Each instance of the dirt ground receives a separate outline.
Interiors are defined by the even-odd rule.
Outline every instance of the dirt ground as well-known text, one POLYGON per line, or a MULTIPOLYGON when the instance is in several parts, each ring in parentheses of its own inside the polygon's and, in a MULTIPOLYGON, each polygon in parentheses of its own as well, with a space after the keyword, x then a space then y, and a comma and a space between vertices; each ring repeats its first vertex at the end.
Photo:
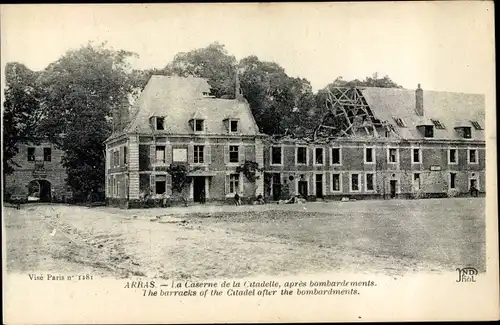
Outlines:
POLYGON ((137 276, 199 280, 213 278, 233 278, 262 275, 290 275, 321 272, 340 271, 358 273, 404 274, 410 272, 438 272, 468 266, 485 269, 485 242, 484 199, 476 198, 450 199, 339 202, 286 205, 244 206, 195 206, 184 208, 125 210, 104 207, 90 208, 61 205, 25 205, 19 210, 4 207, 4 225, 7 247, 7 271, 24 273, 46 271, 65 273, 86 273, 113 278, 137 276))

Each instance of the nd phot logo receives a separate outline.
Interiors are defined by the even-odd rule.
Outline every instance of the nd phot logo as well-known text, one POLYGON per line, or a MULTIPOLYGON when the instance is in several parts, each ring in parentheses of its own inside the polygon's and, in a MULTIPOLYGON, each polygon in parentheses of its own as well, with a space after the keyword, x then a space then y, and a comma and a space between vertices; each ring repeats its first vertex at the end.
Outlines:
POLYGON ((475 278, 478 273, 477 269, 476 269, 472 267, 467 267, 463 268, 458 268, 456 269, 458 273, 458 278, 455 282, 476 282, 475 278))

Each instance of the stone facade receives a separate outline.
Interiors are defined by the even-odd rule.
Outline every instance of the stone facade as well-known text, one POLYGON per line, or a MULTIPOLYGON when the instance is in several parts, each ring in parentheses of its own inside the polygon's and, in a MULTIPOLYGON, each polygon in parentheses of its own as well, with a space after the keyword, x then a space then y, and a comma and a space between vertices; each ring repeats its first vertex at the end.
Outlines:
POLYGON ((18 166, 14 166, 14 172, 6 176, 5 183, 5 188, 7 193, 13 195, 22 195, 26 196, 34 194, 39 196, 41 201, 64 201, 70 198, 72 194, 65 184, 66 172, 61 163, 63 152, 55 148, 52 143, 44 142, 38 145, 22 144, 19 145, 19 152, 14 159, 18 166))

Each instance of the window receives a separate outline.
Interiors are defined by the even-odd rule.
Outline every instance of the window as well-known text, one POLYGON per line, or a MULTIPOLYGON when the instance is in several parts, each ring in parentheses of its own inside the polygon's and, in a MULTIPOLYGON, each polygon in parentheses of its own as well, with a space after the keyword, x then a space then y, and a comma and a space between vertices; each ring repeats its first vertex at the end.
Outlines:
POLYGON ((296 163, 299 164, 307 164, 307 148, 305 147, 297 147, 297 151, 296 163))
POLYGON ((113 166, 116 167, 120 165, 119 158, 119 152, 118 150, 114 150, 113 153, 113 166))
POLYGON ((374 191, 375 186, 374 183, 374 174, 372 173, 367 173, 365 174, 366 182, 366 191, 374 191))
POLYGON ((445 127, 443 123, 442 124, 440 120, 431 119, 431 121, 434 125, 436 128, 437 129, 445 129, 445 127))
POLYGON ((463 137, 469 139, 471 138, 471 128, 469 127, 464 127, 463 130, 463 137))
POLYGON ((434 129, 433 126, 424 126, 424 137, 432 138, 434 135, 434 131, 433 133, 434 129))
POLYGON ((237 174, 231 174, 229 178, 229 189, 230 193, 235 193, 238 191, 239 185, 239 175, 237 174))
POLYGON ((469 159, 469 163, 476 163, 478 162, 477 157, 477 150, 475 149, 469 149, 469 156, 468 154, 469 159))
POLYGON ((28 152, 27 157, 28 161, 35 161, 35 148, 33 147, 28 147, 28 152))
POLYGON ((393 118, 398 126, 401 127, 406 127, 406 125, 402 119, 397 117, 393 117, 393 118))
POLYGON ((413 148, 412 151, 412 163, 421 163, 421 150, 418 148, 413 148))
POLYGON ((398 158, 397 155, 397 149, 393 148, 389 148, 391 149, 388 149, 388 162, 391 163, 397 163, 398 158))
POLYGON ((164 124, 165 118, 163 117, 156 117, 156 130, 164 130, 164 124))
POLYGON ((127 148, 125 145, 123 152, 123 158, 124 164, 127 164, 127 148))
POLYGON ((374 163, 374 159, 373 148, 365 148, 365 163, 374 163))
POLYGON ((414 173, 413 176, 413 188, 415 191, 419 191, 420 189, 420 173, 414 173))
POLYGON ((340 174, 336 173, 338 174, 333 173, 335 174, 332 174, 332 191, 341 191, 340 174))
POLYGON ((229 162, 232 163, 238 163, 239 161, 239 147, 235 145, 231 145, 230 147, 229 145, 229 162))
POLYGON ((164 194, 166 191, 166 177, 162 175, 158 175, 156 176, 155 177, 155 194, 164 194))
POLYGON ((236 120, 231 120, 230 123, 230 132, 237 132, 238 130, 238 121, 236 120))
POLYGON ((455 189, 456 187, 456 173, 450 173, 450 189, 455 189))
POLYGON ((322 165, 324 162, 323 148, 315 148, 315 161, 314 159, 315 164, 320 165, 322 165))
POLYGON ((165 146, 156 146, 156 163, 165 163, 165 146))
POLYGON ((44 161, 50 162, 51 160, 51 148, 44 148, 44 161))
POLYGON ((271 164, 276 165, 280 165, 282 162, 282 152, 281 147, 272 147, 271 150, 271 164))
POLYGON ((203 131, 204 127, 204 121, 200 119, 196 119, 194 124, 194 130, 195 132, 199 132, 203 131))
POLYGON ((204 163, 204 146, 202 145, 195 145, 194 148, 194 158, 193 156, 194 161, 192 161, 196 164, 200 164, 204 163))
POLYGON ((476 121, 470 121, 473 126, 476 130, 482 130, 482 126, 476 121))
POLYGON ((458 161, 457 149, 449 149, 448 156, 448 163, 451 164, 456 164, 458 161))
POLYGON ((331 163, 335 165, 336 164, 340 164, 341 162, 341 155, 340 148, 332 148, 331 151, 331 163))
POLYGON ((351 174, 351 192, 355 192, 360 190, 359 187, 359 174, 351 174))

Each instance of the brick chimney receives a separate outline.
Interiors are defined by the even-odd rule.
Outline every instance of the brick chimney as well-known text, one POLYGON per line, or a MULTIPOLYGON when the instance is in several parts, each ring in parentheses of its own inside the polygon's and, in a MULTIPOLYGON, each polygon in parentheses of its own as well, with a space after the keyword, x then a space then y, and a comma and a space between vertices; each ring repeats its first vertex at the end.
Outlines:
POLYGON ((129 108, 130 104, 126 95, 124 98, 122 98, 117 106, 114 110, 113 115, 113 125, 114 131, 121 131, 126 125, 129 119, 129 108))
POLYGON ((418 84, 418 86, 415 92, 415 101, 416 99, 415 106, 415 110, 417 115, 420 116, 424 116, 424 110, 423 95, 423 91, 420 84, 418 84))

